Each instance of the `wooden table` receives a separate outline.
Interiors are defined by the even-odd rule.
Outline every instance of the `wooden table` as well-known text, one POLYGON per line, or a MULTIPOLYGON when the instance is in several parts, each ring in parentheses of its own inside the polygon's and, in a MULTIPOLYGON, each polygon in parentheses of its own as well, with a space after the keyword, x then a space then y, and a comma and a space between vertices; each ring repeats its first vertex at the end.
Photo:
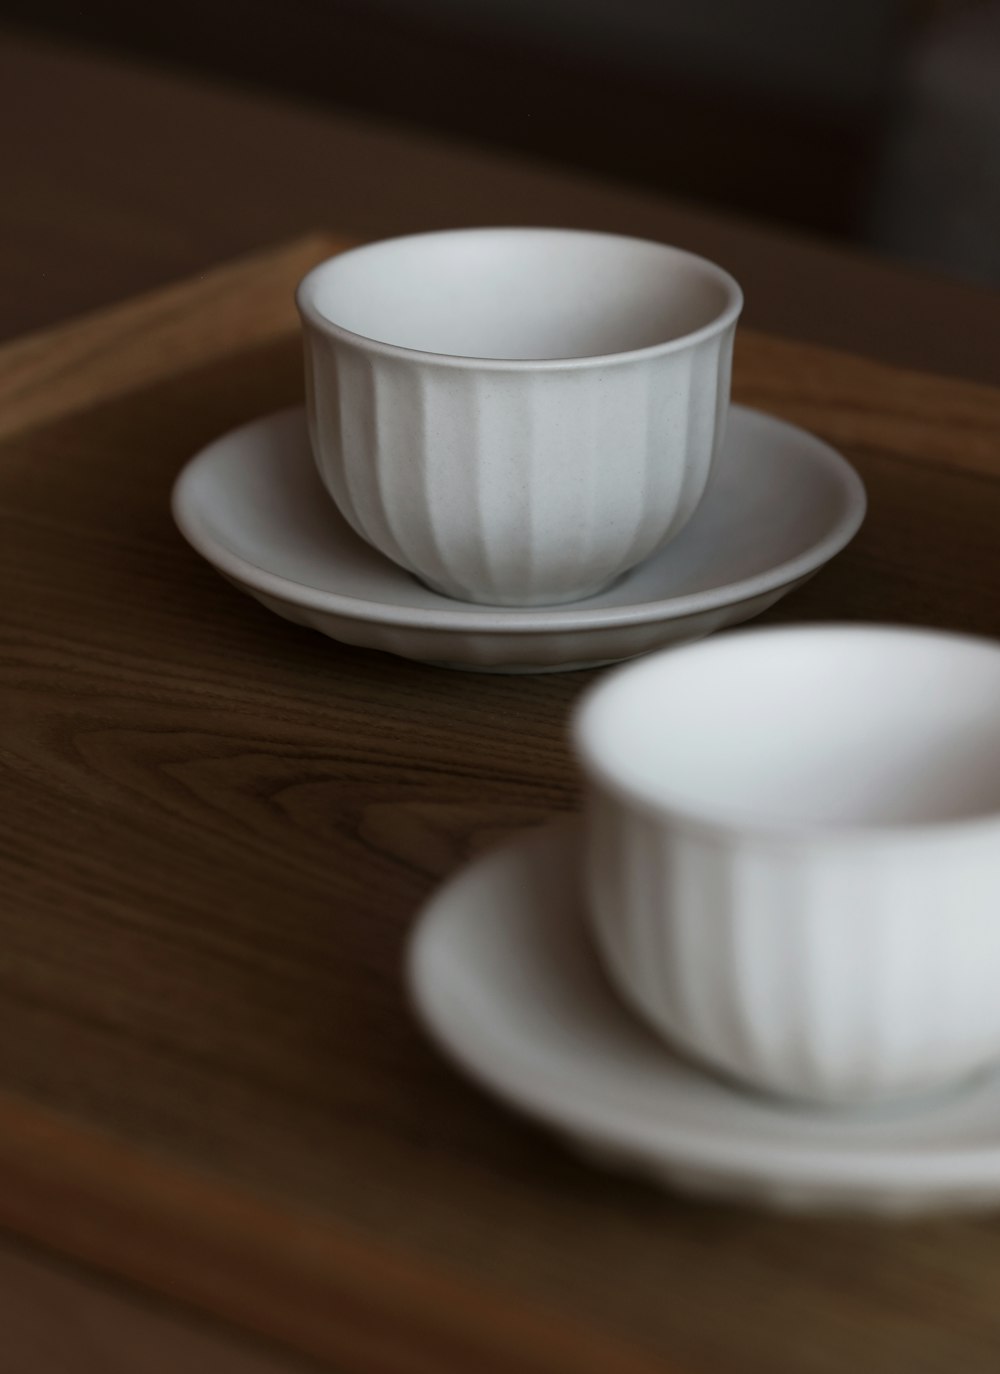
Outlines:
MULTIPOLYGON (((205 438, 300 394, 299 352, 288 292, 297 275, 333 245, 319 238, 214 272, 221 260, 325 222, 368 237, 445 224, 527 221, 589 225, 673 240, 725 261, 747 286, 749 325, 971 380, 1000 381, 1000 312, 995 295, 594 181, 10 36, 0 43, 4 195, 0 200, 0 334, 11 337, 194 272, 192 282, 7 346, 0 354, 0 550, 5 586, 0 698, 0 1369, 45 1374, 124 1368, 143 1374, 292 1374, 297 1371, 662 1370, 717 1374, 995 1371, 999 1339, 1000 1230, 992 1218, 894 1228, 869 1223, 797 1221, 691 1204, 588 1170, 454 1076, 425 1045, 403 1004, 398 959, 413 910, 444 873, 501 834, 576 805, 576 779, 562 739, 567 707, 592 675, 504 680, 449 674, 339 647, 279 622, 229 589, 178 540, 165 509, 171 476, 205 438)), ((737 395, 813 428, 844 448, 869 483, 871 516, 853 547, 775 616, 891 618, 998 633, 1000 399, 987 388, 908 373, 742 331, 737 360, 737 395)))
MULTIPOLYGON (((446 873, 503 834, 575 807, 579 792, 563 731, 569 706, 593 673, 511 678, 454 673, 346 648, 278 620, 225 584, 185 546, 171 526, 166 499, 178 467, 211 435, 301 395, 300 346, 289 292, 300 273, 338 244, 320 235, 0 351, 0 545, 5 587, 0 675, 0 1226, 0 1282, 20 1371, 79 1369, 42 1316, 50 1307, 84 1323, 108 1367, 260 1372, 319 1367, 361 1374, 469 1371, 671 1371, 680 1374, 814 1374, 871 1368, 880 1374, 993 1373, 1000 1344, 1000 1220, 991 1217, 888 1225, 862 1220, 799 1220, 691 1203, 588 1167, 454 1074, 419 1034, 402 994, 400 956, 414 910, 446 873)), ((1000 610, 1000 393, 743 331, 737 349, 736 396, 807 425, 842 447, 865 476, 871 515, 854 545, 770 618, 882 618, 997 633, 1000 610)))

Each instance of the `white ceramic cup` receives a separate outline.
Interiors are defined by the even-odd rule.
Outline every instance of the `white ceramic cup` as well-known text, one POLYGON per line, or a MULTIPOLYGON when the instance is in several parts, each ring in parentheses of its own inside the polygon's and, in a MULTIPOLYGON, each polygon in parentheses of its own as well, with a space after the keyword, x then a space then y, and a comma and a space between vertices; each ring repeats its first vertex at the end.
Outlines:
POLYGON ((740 631, 649 657, 608 675, 586 695, 574 718, 574 739, 589 784, 585 886, 593 931, 611 980, 633 1009, 674 1044, 746 1085, 796 1099, 842 1105, 931 1091, 1000 1060, 1000 644, 932 631, 862 626, 816 626, 740 631))
POLYGON ((352 527, 378 550, 442 593, 465 600, 502 605, 554 604, 591 596, 680 531, 699 503, 721 443, 729 396, 733 334, 743 302, 739 286, 724 270, 698 257, 662 244, 588 231, 495 228, 429 233, 375 243, 328 259, 303 278, 297 296, 305 336, 307 406, 313 450, 325 486, 352 527))

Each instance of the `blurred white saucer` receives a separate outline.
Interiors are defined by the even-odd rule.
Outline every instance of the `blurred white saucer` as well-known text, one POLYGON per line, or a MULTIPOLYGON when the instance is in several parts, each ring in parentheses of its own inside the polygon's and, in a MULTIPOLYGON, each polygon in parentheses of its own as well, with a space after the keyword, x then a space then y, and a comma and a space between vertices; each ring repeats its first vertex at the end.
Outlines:
POLYGON ((510 1105, 546 1123, 587 1156, 682 1191, 805 1210, 841 1209, 899 1213, 996 1205, 1000 1200, 1000 1073, 917 1103, 855 1112, 798 1108, 746 1093, 673 1054, 620 1005, 605 979, 588 940, 578 887, 580 824, 575 818, 530 831, 468 865, 430 898, 416 926, 409 950, 409 987, 417 1012, 436 1043, 461 1069, 510 1105))

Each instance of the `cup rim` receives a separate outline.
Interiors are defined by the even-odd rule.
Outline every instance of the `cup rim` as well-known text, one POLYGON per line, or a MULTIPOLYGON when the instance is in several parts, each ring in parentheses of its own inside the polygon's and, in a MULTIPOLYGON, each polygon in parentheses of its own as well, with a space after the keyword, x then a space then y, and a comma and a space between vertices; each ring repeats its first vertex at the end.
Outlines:
POLYGON ((731 274, 712 260, 683 248, 657 240, 597 230, 551 226, 521 226, 487 225, 420 232, 373 240, 329 256, 309 270, 299 282, 294 296, 303 323, 362 351, 396 359, 453 368, 511 372, 568 371, 619 365, 683 351, 723 332, 739 318, 745 302, 741 286, 731 274), (318 310, 315 299, 318 283, 333 263, 352 256, 369 253, 389 244, 485 234, 577 236, 651 245, 710 272, 727 293, 727 304, 712 321, 696 330, 645 347, 616 352, 552 358, 497 358, 422 350, 379 340, 340 325, 318 310))
POLYGON ((587 783, 630 807, 680 830, 720 837, 730 842, 751 841, 769 844, 822 845, 924 842, 1000 828, 1000 807, 964 816, 925 821, 830 822, 826 821, 761 820, 749 813, 717 813, 624 779, 597 740, 594 719, 599 701, 624 677, 639 674, 654 660, 700 652, 711 644, 743 640, 847 632, 859 636, 900 636, 929 639, 991 650, 1000 658, 1000 641, 986 637, 936 627, 883 623, 836 621, 736 628, 692 643, 669 647, 617 667, 585 690, 572 710, 569 729, 573 753, 587 783))

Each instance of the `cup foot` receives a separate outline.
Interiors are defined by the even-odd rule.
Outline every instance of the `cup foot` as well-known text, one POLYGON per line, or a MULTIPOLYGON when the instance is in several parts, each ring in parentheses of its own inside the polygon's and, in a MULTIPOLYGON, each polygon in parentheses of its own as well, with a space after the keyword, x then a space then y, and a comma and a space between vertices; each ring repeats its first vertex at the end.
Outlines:
POLYGON ((562 596, 543 595, 535 597, 504 597, 496 594, 476 595, 460 592, 426 577, 411 573, 417 582, 436 594, 460 603, 472 606, 493 606, 512 610, 544 609, 548 607, 564 606, 586 601, 609 590, 626 574, 622 573, 588 587, 582 591, 562 596))

